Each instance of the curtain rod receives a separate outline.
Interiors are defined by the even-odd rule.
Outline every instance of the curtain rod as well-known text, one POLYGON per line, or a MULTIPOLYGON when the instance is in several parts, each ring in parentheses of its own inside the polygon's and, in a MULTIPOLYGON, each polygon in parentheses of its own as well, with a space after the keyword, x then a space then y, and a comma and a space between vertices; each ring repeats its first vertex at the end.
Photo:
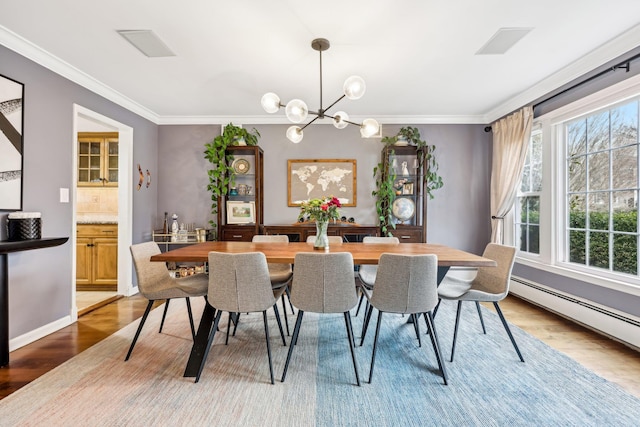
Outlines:
MULTIPOLYGON (((544 103, 585 84, 611 72, 614 72, 619 69, 623 69, 627 72, 629 72, 631 68, 631 62, 632 62, 640 58, 640 53, 632 56, 589 77, 562 90, 554 94, 547 97, 532 105, 533 109, 544 103)), ((492 132, 492 127, 487 125, 484 129, 485 132, 492 132)))

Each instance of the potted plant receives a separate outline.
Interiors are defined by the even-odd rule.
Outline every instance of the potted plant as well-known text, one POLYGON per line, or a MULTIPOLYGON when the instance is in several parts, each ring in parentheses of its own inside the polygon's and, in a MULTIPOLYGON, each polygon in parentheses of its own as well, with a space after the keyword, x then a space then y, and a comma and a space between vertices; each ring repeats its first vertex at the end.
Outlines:
POLYGON ((233 159, 233 155, 227 152, 227 147, 238 145, 247 145, 252 146, 256 145, 260 136, 259 132, 254 128, 250 132, 246 129, 236 126, 231 123, 224 127, 223 132, 218 136, 214 138, 212 142, 205 144, 205 157, 214 167, 208 171, 209 181, 207 188, 211 193, 211 212, 214 218, 208 222, 214 230, 218 228, 216 222, 219 206, 218 202, 220 198, 228 193, 230 185, 233 185, 235 177, 235 172, 231 166, 233 159), (245 144, 241 144, 240 140, 244 140, 245 144))
MULTIPOLYGON (((433 200, 433 192, 443 186, 442 178, 438 173, 439 167, 434 154, 435 146, 427 144, 421 137, 419 129, 415 127, 402 127, 396 135, 383 137, 380 141, 388 146, 395 145, 412 145, 417 147, 417 157, 419 166, 423 171, 424 192, 433 200)), ((395 189, 394 185, 396 177, 395 173, 386 163, 380 162, 374 169, 374 176, 376 180, 376 189, 371 193, 376 199, 376 209, 381 228, 382 235, 387 235, 391 234, 391 228, 395 228, 395 224, 392 211, 392 204, 395 197, 395 189)))

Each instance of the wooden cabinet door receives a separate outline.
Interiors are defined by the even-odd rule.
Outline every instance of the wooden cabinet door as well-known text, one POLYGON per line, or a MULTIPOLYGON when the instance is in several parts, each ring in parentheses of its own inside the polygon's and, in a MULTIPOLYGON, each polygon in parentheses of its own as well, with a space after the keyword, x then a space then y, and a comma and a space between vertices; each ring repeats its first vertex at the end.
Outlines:
POLYGON ((117 239, 111 238, 93 238, 93 284, 98 285, 117 285, 117 239))
POLYGON ((93 243, 91 238, 77 237, 76 242, 76 285, 87 285, 91 283, 92 277, 92 252, 93 246, 89 246, 93 243))

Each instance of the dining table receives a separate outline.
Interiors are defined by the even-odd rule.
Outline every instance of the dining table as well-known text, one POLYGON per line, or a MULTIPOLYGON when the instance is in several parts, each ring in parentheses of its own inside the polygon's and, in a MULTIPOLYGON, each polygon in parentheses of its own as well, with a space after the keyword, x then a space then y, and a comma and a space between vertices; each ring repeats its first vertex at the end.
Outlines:
MULTIPOLYGON (((495 261, 469 252, 439 244, 427 243, 401 243, 397 244, 357 243, 348 242, 332 245, 327 250, 319 250, 313 247, 313 243, 301 242, 250 242, 228 241, 208 241, 191 245, 185 246, 152 256, 150 261, 180 263, 189 262, 204 263, 208 262, 208 256, 211 251, 230 253, 263 252, 268 263, 278 263, 295 264, 295 257, 297 253, 314 252, 348 252, 352 254, 354 265, 377 264, 381 255, 387 253, 405 255, 412 255, 435 254, 438 259, 438 280, 439 284, 451 267, 474 267, 497 266, 495 261)), ((184 375, 186 377, 195 377, 205 352, 209 335, 212 327, 215 314, 215 309, 207 302, 204 309, 184 375)), ((209 274, 215 274, 215 266, 209 265, 209 274)))

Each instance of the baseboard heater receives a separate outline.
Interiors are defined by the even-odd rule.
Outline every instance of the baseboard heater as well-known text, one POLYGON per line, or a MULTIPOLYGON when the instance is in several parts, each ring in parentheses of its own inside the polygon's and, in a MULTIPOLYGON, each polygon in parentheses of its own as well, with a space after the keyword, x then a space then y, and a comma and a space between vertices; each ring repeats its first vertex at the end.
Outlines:
POLYGON ((517 296, 549 310, 561 316, 576 322, 588 328, 632 347, 640 351, 640 343, 638 329, 640 325, 640 321, 603 307, 571 296, 537 284, 519 277, 512 276, 512 293, 517 296), (535 293, 546 294, 550 298, 539 298, 543 296, 535 293))

